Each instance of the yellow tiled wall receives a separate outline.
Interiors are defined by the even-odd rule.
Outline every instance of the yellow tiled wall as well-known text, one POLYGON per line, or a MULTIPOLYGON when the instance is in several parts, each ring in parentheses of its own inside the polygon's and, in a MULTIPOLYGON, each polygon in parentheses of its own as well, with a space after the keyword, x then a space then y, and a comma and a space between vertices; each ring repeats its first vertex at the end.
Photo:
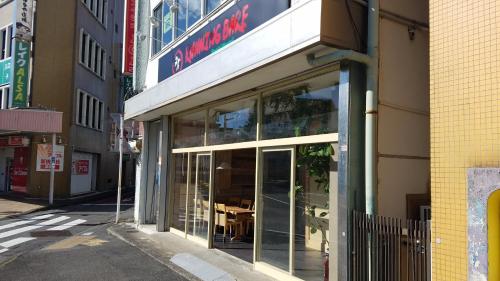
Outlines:
POLYGON ((466 169, 472 167, 500 167, 500 0, 430 0, 430 88, 431 128, 431 173, 433 256, 433 280, 467 280, 467 200, 466 169))

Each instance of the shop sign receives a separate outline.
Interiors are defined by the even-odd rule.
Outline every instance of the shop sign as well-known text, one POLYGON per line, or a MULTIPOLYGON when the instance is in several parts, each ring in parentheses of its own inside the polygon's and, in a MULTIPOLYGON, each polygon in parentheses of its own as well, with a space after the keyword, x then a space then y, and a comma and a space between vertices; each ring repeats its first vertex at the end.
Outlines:
POLYGON ((46 172, 50 172, 52 161, 54 164, 54 168, 55 172, 62 172, 64 164, 64 146, 60 145, 55 145, 55 159, 51 159, 52 149, 52 144, 38 144, 37 147, 36 171, 46 172))
POLYGON ((124 99, 126 100, 134 96, 133 81, 133 77, 130 75, 124 74, 122 77, 122 86, 124 99))
POLYGON ((125 27, 124 53, 124 64, 123 73, 129 74, 133 73, 134 47, 135 25, 135 0, 126 0, 126 11, 125 18, 126 16, 125 27))
POLYGON ((8 136, 10 137, 6 137, 0 138, 0 147, 23 147, 28 146, 30 141, 29 138, 21 136, 8 136))
POLYGON ((72 175, 88 175, 89 173, 89 160, 73 160, 72 163, 72 175))
POLYGON ((202 28, 188 37, 187 39, 164 55, 159 59, 158 82, 162 81, 228 45, 233 41, 254 29, 275 16, 289 8, 289 0, 241 0, 235 1, 234 5, 215 18, 202 28))
POLYGON ((16 10, 15 31, 15 37, 27 41, 31 41, 32 35, 32 26, 33 4, 33 0, 17 0, 16 10))
POLYGON ((11 71, 11 59, 9 58, 1 61, 0 62, 0 85, 8 84, 10 83, 11 71))
POLYGON ((12 107, 27 107, 28 95, 28 82, 30 58, 30 44, 16 38, 14 39, 15 45, 14 60, 14 64, 12 74, 13 79, 12 84, 12 90, 13 94, 12 101, 12 107))

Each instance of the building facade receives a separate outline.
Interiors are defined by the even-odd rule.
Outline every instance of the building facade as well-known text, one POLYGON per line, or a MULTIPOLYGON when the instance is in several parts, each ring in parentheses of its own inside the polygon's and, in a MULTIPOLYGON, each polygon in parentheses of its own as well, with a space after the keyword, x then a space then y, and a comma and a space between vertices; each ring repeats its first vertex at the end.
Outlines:
POLYGON ((125 102, 125 118, 144 122, 141 168, 136 191, 136 223, 141 224, 157 224, 157 231, 169 231, 208 248, 219 249, 250 263, 257 269, 283 280, 322 280, 328 267, 333 281, 352 279, 351 254, 351 215, 353 210, 374 212, 387 217, 419 219, 419 211, 430 204, 429 111, 428 86, 428 6, 421 1, 379 1, 337 1, 316 0, 290 1, 241 0, 237 1, 153 1, 139 1, 137 5, 134 81, 139 93, 125 102), (327 251, 331 257, 325 262, 327 251))
POLYGON ((500 280, 498 227, 499 217, 498 199, 500 155, 499 88, 499 55, 498 48, 500 39, 498 14, 500 5, 497 1, 469 1, 463 2, 430 0, 431 33, 430 48, 430 81, 431 127, 433 239, 433 280, 500 280))
MULTIPOLYGON (((56 138, 57 150, 55 181, 55 198, 62 198, 116 187, 118 174, 118 156, 117 131, 119 119, 123 104, 121 89, 121 69, 123 33, 123 2, 114 0, 36 1, 19 0, 15 1, 2 1, 0 9, 1 27, 9 26, 15 18, 14 13, 18 5, 33 4, 32 22, 31 59, 29 81, 29 99, 24 107, 56 110, 64 113, 62 131, 56 138)), ((26 133, 19 136, 28 144, 23 149, 23 155, 16 156, 11 153, 5 157, 0 157, 0 163, 16 162, 16 159, 27 159, 23 168, 23 180, 21 184, 4 184, 4 191, 13 190, 27 193, 36 197, 46 197, 49 191, 49 174, 50 160, 43 159, 47 144, 51 143, 51 135, 26 133)), ((12 92, 14 79, 7 79, 3 87, 3 109, 22 108, 13 104, 12 92)), ((2 33, 3 38, 11 39, 12 33, 2 33)), ((125 183, 130 183, 130 179, 125 179, 125 183)), ((13 150, 5 147, 4 151, 13 150)), ((128 169, 134 168, 129 164, 128 169)), ((8 180, 13 177, 5 176, 8 180)))

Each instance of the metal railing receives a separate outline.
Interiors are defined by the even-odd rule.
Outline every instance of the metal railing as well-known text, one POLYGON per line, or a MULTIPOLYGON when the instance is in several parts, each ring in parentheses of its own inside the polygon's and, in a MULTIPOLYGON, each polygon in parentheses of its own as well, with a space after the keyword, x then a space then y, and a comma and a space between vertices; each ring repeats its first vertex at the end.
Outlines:
POLYGON ((406 228, 403 224, 403 220, 395 218, 369 215, 354 211, 352 218, 352 228, 351 235, 352 246, 351 269, 353 281, 431 281, 430 260, 430 221, 406 220, 406 228))

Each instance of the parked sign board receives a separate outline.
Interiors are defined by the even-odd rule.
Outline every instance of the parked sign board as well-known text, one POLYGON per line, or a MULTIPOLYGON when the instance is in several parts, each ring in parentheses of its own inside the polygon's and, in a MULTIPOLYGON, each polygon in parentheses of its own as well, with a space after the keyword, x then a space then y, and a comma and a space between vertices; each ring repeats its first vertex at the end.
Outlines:
POLYGON ((159 59, 158 82, 160 82, 192 65, 211 54, 223 48, 235 40, 254 29, 285 10, 289 7, 289 0, 241 0, 235 2, 235 4, 222 13, 196 32, 191 35, 184 41, 174 48, 165 54, 159 59))
MULTIPOLYGON (((38 144, 37 147, 36 171, 46 172, 50 172, 51 166, 51 162, 52 144, 38 144)), ((55 145, 55 155, 54 164, 54 168, 55 172, 62 172, 64 164, 64 146, 60 145, 55 145)))

